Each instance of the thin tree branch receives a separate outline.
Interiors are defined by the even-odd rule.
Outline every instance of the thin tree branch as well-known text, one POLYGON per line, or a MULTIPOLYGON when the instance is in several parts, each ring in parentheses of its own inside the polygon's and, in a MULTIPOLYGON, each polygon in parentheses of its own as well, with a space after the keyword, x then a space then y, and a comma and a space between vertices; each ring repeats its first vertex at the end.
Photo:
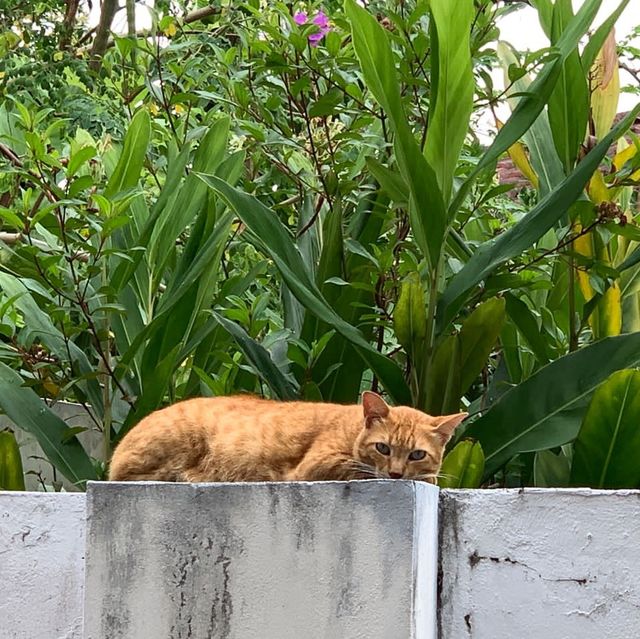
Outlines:
POLYGON ((108 47, 109 41, 109 35, 115 15, 119 8, 118 0, 103 0, 100 19, 90 54, 90 68, 95 71, 100 70, 102 63, 102 59, 108 47))

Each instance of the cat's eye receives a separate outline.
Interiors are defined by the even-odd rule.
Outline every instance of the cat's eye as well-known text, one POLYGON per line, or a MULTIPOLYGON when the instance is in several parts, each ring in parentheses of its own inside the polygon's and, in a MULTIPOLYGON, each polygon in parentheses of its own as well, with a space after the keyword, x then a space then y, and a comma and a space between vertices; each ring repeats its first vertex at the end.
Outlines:
POLYGON ((387 444, 380 442, 379 442, 375 444, 375 446, 376 450, 381 454, 386 456, 390 455, 390 448, 387 444))
POLYGON ((424 459, 426 456, 426 451, 417 449, 413 451, 409 454, 408 459, 412 461, 418 461, 424 459))

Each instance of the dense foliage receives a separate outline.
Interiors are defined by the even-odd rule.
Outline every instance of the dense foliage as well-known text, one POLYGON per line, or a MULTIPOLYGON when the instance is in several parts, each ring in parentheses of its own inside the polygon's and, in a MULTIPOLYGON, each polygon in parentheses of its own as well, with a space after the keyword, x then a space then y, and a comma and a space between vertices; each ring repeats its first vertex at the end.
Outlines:
MULTIPOLYGON (((637 384, 640 358, 640 231, 637 227, 638 140, 628 132, 640 108, 616 120, 620 62, 611 30, 628 0, 597 30, 590 27, 602 1, 586 0, 574 17, 570 0, 533 1, 551 45, 546 50, 522 53, 499 39, 498 19, 521 5, 481 0, 430 0, 300 3, 248 1, 198 6, 194 3, 156 3, 151 31, 137 31, 134 3, 127 1, 129 35, 109 35, 108 2, 103 3, 103 19, 94 34, 77 2, 16 2, 11 12, 0 11, 0 406, 16 425, 36 438, 55 471, 76 484, 103 477, 112 446, 143 416, 166 403, 196 395, 251 392, 277 398, 356 402, 363 388, 380 389, 394 402, 410 404, 433 414, 466 410, 472 414, 444 466, 442 486, 544 485, 640 486, 637 384), (474 131, 506 101, 513 112, 489 145, 474 131), (79 403, 86 411, 86 427, 69 427, 50 407, 61 399, 79 403), (497 180, 496 163, 507 155, 523 176, 518 187, 497 180), (103 433, 100 455, 88 455, 85 430, 103 433), (494 89, 491 70, 503 68, 508 90, 494 89)), ((0 488, 23 485, 14 438, 0 437, 0 488)), ((637 53, 630 39, 619 49, 629 66, 637 53)))

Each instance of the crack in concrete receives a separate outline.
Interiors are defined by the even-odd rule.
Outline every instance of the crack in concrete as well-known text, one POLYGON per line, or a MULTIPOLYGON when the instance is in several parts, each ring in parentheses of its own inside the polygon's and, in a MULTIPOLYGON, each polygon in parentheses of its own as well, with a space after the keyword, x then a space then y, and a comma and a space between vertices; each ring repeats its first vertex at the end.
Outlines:
POLYGON ((503 557, 487 556, 480 555, 475 550, 469 557, 469 563, 472 569, 479 563, 483 561, 489 561, 495 563, 509 564, 521 567, 537 575, 542 580, 547 582, 560 583, 566 582, 573 583, 580 585, 585 585, 596 581, 596 577, 589 577, 575 578, 571 577, 563 578, 556 578, 544 577, 539 571, 523 562, 511 558, 507 556, 503 557))

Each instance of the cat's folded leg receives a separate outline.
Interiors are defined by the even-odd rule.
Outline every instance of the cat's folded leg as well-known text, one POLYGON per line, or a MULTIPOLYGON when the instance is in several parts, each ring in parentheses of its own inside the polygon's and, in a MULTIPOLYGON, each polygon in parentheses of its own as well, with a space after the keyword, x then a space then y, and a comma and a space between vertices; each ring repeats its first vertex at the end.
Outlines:
POLYGON ((344 481, 362 478, 359 474, 357 466, 352 457, 344 454, 333 454, 329 455, 325 454, 320 454, 306 456, 299 465, 286 475, 285 479, 289 481, 344 481))

